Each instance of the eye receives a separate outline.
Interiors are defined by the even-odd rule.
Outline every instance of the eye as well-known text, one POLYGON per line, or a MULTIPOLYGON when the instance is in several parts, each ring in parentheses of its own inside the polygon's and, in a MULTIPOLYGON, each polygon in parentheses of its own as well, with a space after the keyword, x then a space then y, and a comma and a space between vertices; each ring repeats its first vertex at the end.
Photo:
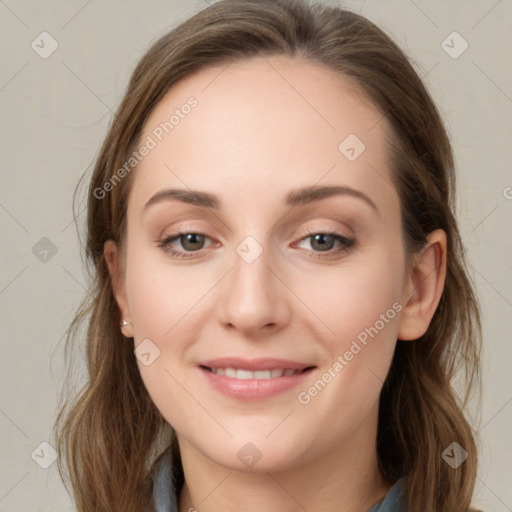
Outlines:
POLYGON ((308 231, 309 235, 303 238, 299 241, 299 245, 310 239, 309 244, 312 249, 305 249, 311 252, 316 253, 315 257, 330 257, 338 255, 347 251, 354 245, 355 240, 347 238, 334 232, 321 232, 313 233, 308 231), (333 250, 337 243, 338 244, 337 248, 333 250), (325 253, 327 254, 319 254, 318 253, 325 253))
POLYGON ((190 232, 180 232, 167 237, 166 237, 158 242, 158 245, 166 252, 179 259, 192 258, 198 257, 192 253, 201 251, 204 247, 205 241, 210 240, 208 236, 202 233, 190 232), (183 250, 176 249, 173 244, 178 241, 183 249, 183 250))

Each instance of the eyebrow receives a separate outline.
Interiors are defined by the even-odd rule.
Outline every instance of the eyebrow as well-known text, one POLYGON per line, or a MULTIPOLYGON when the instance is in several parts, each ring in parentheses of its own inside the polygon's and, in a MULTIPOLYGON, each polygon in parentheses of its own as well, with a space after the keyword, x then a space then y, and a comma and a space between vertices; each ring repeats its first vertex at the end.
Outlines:
MULTIPOLYGON (((360 199, 372 208, 376 213, 381 215, 375 203, 364 193, 356 189, 346 186, 310 186, 292 190, 285 197, 285 205, 294 207, 311 203, 323 199, 339 195, 346 195, 360 199)), ((219 210, 221 207, 221 202, 217 196, 206 192, 188 189, 184 189, 168 188, 155 193, 146 203, 143 209, 144 211, 153 205, 165 201, 171 201, 176 200, 188 204, 219 210)))

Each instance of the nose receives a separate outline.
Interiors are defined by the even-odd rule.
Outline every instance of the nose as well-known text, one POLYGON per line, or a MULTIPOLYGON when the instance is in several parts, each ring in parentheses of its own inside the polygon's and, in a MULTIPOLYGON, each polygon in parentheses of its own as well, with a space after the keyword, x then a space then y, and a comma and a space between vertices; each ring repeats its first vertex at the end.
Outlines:
POLYGON ((233 268, 226 278, 221 291, 221 296, 217 310, 218 319, 226 328, 238 330, 247 336, 256 337, 283 329, 290 321, 291 314, 290 305, 291 293, 285 285, 286 279, 279 269, 278 265, 271 263, 270 252, 265 249, 254 261, 250 262, 236 253, 234 257, 233 268))

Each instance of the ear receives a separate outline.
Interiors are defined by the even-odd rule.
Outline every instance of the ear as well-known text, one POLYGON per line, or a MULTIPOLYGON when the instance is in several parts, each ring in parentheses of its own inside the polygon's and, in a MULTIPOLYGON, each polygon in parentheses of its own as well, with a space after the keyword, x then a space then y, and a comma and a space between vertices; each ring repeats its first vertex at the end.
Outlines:
POLYGON ((133 337, 133 327, 132 327, 125 286, 123 269, 121 263, 121 251, 117 244, 112 240, 107 240, 104 245, 104 255, 108 268, 112 283, 112 286, 116 302, 120 310, 121 318, 123 320, 129 321, 131 324, 124 326, 120 326, 123 335, 127 337, 133 337))
POLYGON ((427 244, 414 258, 414 265, 407 279, 402 301, 405 305, 400 316, 397 337, 402 340, 416 340, 426 332, 438 305, 444 288, 446 273, 447 257, 446 253, 447 247, 447 238, 444 230, 439 229, 430 233, 427 238, 427 244))

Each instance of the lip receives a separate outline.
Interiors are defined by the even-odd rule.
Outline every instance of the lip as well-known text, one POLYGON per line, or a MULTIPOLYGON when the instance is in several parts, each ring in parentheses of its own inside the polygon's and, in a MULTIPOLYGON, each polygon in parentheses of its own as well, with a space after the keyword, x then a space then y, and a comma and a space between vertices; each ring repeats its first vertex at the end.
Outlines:
POLYGON ((226 396, 242 400, 253 400, 269 398, 294 388, 308 378, 316 366, 289 360, 263 358, 250 360, 238 358, 221 358, 201 362, 197 367, 210 386, 217 391, 226 396), (302 370, 303 373, 266 379, 239 379, 213 373, 207 368, 233 368, 254 371, 262 370, 283 369, 302 370))
POLYGON ((203 361, 198 364, 201 366, 206 366, 212 368, 234 368, 252 371, 279 369, 284 369, 303 370, 314 365, 290 360, 271 358, 246 359, 231 357, 227 357, 225 358, 220 358, 203 361))

